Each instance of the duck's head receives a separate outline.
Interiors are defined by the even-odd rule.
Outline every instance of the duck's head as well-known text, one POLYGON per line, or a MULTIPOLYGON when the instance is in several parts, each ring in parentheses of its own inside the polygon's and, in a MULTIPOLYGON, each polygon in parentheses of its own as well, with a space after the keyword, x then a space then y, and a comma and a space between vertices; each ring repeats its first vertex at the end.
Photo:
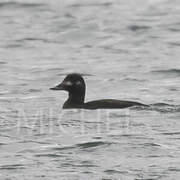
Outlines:
POLYGON ((74 73, 67 75, 63 81, 58 85, 52 88, 49 89, 54 90, 63 90, 69 92, 69 100, 79 101, 84 102, 85 94, 85 90, 86 88, 85 83, 83 78, 80 74, 74 73))

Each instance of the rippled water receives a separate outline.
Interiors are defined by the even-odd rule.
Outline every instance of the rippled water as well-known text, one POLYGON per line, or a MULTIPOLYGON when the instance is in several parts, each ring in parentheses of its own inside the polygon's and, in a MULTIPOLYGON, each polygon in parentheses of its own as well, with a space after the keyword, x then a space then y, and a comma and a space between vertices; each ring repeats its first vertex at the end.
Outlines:
POLYGON ((179 94, 180 70, 179 52, 180 44, 180 0, 158 0, 103 0, 99 1, 91 0, 54 0, 50 1, 46 0, 24 0, 6 1, 0 0, 0 65, 1 69, 0 98, 0 179, 15 180, 66 179, 70 180, 83 179, 110 179, 114 180, 155 179, 180 179, 180 98, 179 94), (148 104, 154 104, 150 108, 144 109, 135 108, 120 110, 103 110, 99 111, 79 110, 70 110, 62 111, 61 107, 68 95, 63 92, 53 92, 48 89, 60 82, 67 73, 78 72, 84 74, 87 85, 86 101, 103 98, 113 98, 127 100, 133 100, 148 104))

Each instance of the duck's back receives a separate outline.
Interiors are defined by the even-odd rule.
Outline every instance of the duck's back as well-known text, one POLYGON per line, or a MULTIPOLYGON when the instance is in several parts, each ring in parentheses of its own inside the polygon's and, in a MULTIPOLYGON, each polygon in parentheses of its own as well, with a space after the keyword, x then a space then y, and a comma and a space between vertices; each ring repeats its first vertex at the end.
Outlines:
POLYGON ((83 108, 86 109, 112 109, 121 108, 125 108, 133 106, 148 106, 137 102, 129 101, 125 101, 110 99, 103 99, 101 100, 92 101, 85 103, 84 102, 83 108))

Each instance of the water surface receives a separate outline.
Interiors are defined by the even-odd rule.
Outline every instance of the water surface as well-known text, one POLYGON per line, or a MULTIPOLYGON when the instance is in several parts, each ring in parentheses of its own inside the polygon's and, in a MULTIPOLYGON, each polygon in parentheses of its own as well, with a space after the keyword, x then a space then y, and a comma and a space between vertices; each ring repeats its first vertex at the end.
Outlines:
POLYGON ((166 180, 173 179, 179 179, 180 175, 180 106, 179 86, 180 78, 179 43, 180 17, 180 2, 176 0, 172 1, 166 0, 149 0, 145 2, 141 0, 103 0, 99 1, 91 0, 44 1, 40 0, 20 0, 8 1, 0 0, 0 65, 1 69, 0 96, 0 179, 16 179, 20 180, 63 179, 73 180, 80 179, 118 179, 129 180, 161 179, 166 180), (103 98, 112 98, 137 101, 148 104, 159 103, 146 109, 133 108, 124 110, 103 111, 75 110, 62 111, 61 107, 67 97, 67 93, 49 91, 49 88, 62 81, 65 75, 72 72, 78 72, 83 74, 87 84, 86 100, 91 100, 103 98))

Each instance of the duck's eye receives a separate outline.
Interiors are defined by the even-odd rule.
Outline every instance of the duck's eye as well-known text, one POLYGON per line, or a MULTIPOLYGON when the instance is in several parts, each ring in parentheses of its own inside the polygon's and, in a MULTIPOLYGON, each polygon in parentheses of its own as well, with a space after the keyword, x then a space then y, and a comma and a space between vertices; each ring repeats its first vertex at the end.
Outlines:
POLYGON ((77 80, 76 85, 81 85, 82 84, 79 80, 78 82, 77 80))

